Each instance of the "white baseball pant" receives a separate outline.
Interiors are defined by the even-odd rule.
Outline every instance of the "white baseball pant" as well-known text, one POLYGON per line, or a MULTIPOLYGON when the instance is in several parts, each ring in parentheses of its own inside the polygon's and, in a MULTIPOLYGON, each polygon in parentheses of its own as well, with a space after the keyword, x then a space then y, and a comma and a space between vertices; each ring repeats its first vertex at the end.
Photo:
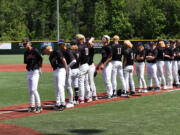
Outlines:
POLYGON ((141 89, 145 88, 143 89, 147 89, 146 81, 145 81, 144 77, 144 73, 145 63, 143 62, 136 62, 136 73, 138 78, 139 88, 141 89))
POLYGON ((117 72, 120 79, 122 85, 122 89, 126 91, 127 90, 125 80, 123 74, 122 62, 120 61, 112 61, 112 77, 111 75, 112 82, 112 86, 113 90, 117 90, 117 78, 116 80, 117 72))
POLYGON ((172 75, 172 61, 165 61, 165 70, 168 83, 167 81, 167 83, 168 87, 172 87, 173 82, 172 75))
POLYGON ((95 66, 93 62, 90 66, 89 64, 88 77, 89 85, 92 92, 92 96, 95 97, 96 95, 96 87, 94 81, 94 80, 95 66))
POLYGON ((29 93, 30 99, 30 105, 31 107, 35 107, 35 101, 37 102, 37 106, 39 107, 41 106, 40 97, 38 91, 37 92, 38 85, 40 74, 38 69, 35 70, 27 71, 27 81, 29 93))
POLYGON ((179 84, 179 80, 178 69, 178 63, 175 59, 173 62, 172 60, 172 69, 173 73, 172 71, 174 77, 175 83, 175 84, 179 84))
POLYGON ((102 72, 102 75, 104 83, 106 87, 107 93, 108 96, 112 96, 113 92, 111 80, 112 65, 112 64, 110 61, 104 68, 102 72))
POLYGON ((66 78, 66 88, 68 92, 69 98, 69 102, 72 103, 73 103, 73 95, 72 84, 74 88, 78 88, 78 84, 79 70, 78 68, 74 69, 69 69, 68 76, 66 78))
POLYGON ((160 84, 161 86, 161 80, 162 80, 164 88, 165 86, 166 88, 166 80, 164 74, 164 61, 158 61, 157 64, 157 76, 160 84))
POLYGON ((147 63, 147 69, 148 81, 149 87, 152 87, 152 79, 154 79, 156 87, 160 87, 160 86, 157 76, 157 67, 156 63, 147 63))
POLYGON ((54 70, 53 75, 54 83, 56 98, 56 104, 57 106, 61 105, 65 105, 65 94, 64 89, 66 77, 66 73, 65 68, 56 68, 58 69, 54 70))
POLYGON ((89 65, 88 64, 84 64, 80 66, 79 69, 79 78, 78 82, 80 95, 79 99, 83 101, 84 101, 84 98, 88 99, 90 96, 90 90, 88 82, 88 73, 89 65), (86 97, 85 95, 86 93, 86 97))
POLYGON ((133 76, 133 65, 129 65, 125 67, 123 71, 124 71, 123 74, 124 72, 124 77, 126 85, 127 90, 129 90, 129 84, 132 92, 133 90, 135 93, 135 86, 133 76))

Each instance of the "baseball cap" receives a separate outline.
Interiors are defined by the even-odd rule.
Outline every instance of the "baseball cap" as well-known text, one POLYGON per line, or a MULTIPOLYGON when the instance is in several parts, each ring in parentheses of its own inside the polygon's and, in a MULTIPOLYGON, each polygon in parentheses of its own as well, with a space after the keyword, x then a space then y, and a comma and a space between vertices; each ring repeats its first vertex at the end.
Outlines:
POLYGON ((142 42, 138 42, 137 46, 143 46, 142 42))
POLYGON ((58 45, 64 45, 65 44, 65 40, 63 39, 62 39, 58 41, 58 45))
POLYGON ((73 46, 71 45, 76 45, 77 43, 75 39, 73 39, 72 41, 71 39, 70 45, 73 46))
POLYGON ((170 43, 169 40, 164 40, 165 45, 166 44, 170 43))
POLYGON ((29 42, 30 42, 29 38, 23 38, 22 41, 23 45, 25 45, 29 42))
POLYGON ((150 41, 150 45, 155 45, 155 42, 154 41, 150 41))
POLYGON ((104 35, 103 38, 106 38, 109 44, 110 40, 110 37, 108 35, 104 35))

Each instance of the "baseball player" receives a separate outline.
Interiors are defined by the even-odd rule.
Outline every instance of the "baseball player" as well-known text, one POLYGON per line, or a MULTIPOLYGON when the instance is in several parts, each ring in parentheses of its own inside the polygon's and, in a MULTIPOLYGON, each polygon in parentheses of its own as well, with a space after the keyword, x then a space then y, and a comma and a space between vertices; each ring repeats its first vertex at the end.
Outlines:
POLYGON ((94 38, 92 37, 91 36, 90 40, 87 41, 87 44, 89 48, 89 61, 88 62, 89 66, 88 75, 88 79, 90 87, 92 94, 92 99, 93 101, 98 100, 96 93, 96 87, 94 81, 95 66, 93 61, 94 53, 94 46, 93 48, 94 42, 94 38))
MULTIPOLYGON (((127 91, 128 90, 129 88, 129 84, 131 89, 130 95, 131 93, 131 95, 135 94, 135 87, 133 77, 133 69, 134 57, 134 53, 132 49, 133 45, 132 44, 129 40, 125 40, 124 43, 125 48, 124 53, 123 68, 124 66, 123 72, 124 70, 124 77, 126 84, 127 91)), ((124 94, 127 96, 129 96, 129 92, 128 91, 127 92, 126 90, 124 94)))
POLYGON ((126 85, 123 74, 123 68, 121 59, 123 54, 123 50, 124 50, 122 46, 122 45, 119 44, 119 36, 116 35, 113 37, 114 43, 112 46, 112 63, 111 61, 112 65, 112 84, 113 92, 113 96, 116 96, 117 92, 117 82, 116 77, 118 72, 118 75, 122 84, 122 90, 127 91, 126 86, 126 85))
POLYGON ((156 86, 154 90, 160 90, 160 86, 159 81, 157 77, 157 64, 156 66, 158 52, 156 48, 156 43, 154 42, 150 42, 150 49, 147 50, 146 61, 147 59, 147 71, 148 79, 149 89, 147 90, 153 90, 152 81, 153 78, 155 82, 155 84, 156 86))
POLYGON ((172 64, 173 52, 171 48, 170 47, 170 42, 169 41, 165 41, 165 47, 166 45, 165 50, 164 54, 165 53, 164 57, 165 63, 165 69, 167 80, 167 88, 173 88, 173 84, 172 71, 172 64))
POLYGON ((65 43, 61 43, 61 40, 59 43, 61 52, 62 52, 64 57, 66 60, 68 68, 68 73, 66 77, 66 82, 65 86, 68 92, 69 97, 69 101, 66 105, 66 108, 69 108, 74 107, 73 95, 73 91, 71 85, 71 78, 72 74, 71 72, 71 68, 76 62, 76 60, 74 56, 69 49, 68 50, 65 43))
POLYGON ((84 43, 86 42, 85 39, 84 35, 80 34, 78 34, 76 35, 78 46, 79 44, 78 48, 79 52, 79 65, 80 63, 79 70, 79 80, 78 80, 80 96, 79 97, 79 103, 82 104, 83 104, 85 100, 85 102, 90 102, 91 98, 90 100, 90 90, 88 82, 88 73, 89 67, 88 63, 89 57, 89 47, 84 43))
POLYGON ((180 39, 176 40, 176 46, 179 52, 177 56, 178 60, 178 69, 179 81, 180 79, 180 40, 178 40, 180 39))
POLYGON ((74 104, 79 104, 79 89, 78 84, 79 70, 79 54, 78 47, 75 40, 72 40, 70 48, 71 53, 73 54, 76 60, 76 63, 72 66, 71 67, 71 82, 74 88, 75 93, 75 97, 74 104))
POLYGON ((102 72, 103 80, 106 87, 107 93, 107 98, 110 99, 112 98, 112 95, 113 93, 111 79, 112 65, 111 61, 112 57, 112 50, 110 44, 109 46, 110 41, 110 37, 108 35, 104 35, 102 38, 102 42, 104 46, 103 46, 101 50, 102 56, 102 58, 97 67, 98 70, 100 66, 102 70, 103 68, 102 72))
POLYGON ((144 63, 146 55, 146 53, 143 45, 140 41, 138 44, 138 49, 135 56, 136 64, 136 73, 138 78, 139 88, 138 92, 147 92, 147 87, 146 82, 144 78, 144 74, 145 62, 144 63))
MULTIPOLYGON (((49 55, 49 60, 53 69, 53 76, 55 91, 56 96, 56 100, 55 109, 59 110, 57 111, 62 111, 64 110, 66 106, 65 105, 65 96, 64 89, 66 77, 66 74, 68 74, 68 69, 67 64, 62 52, 59 50, 60 51, 53 50, 52 46, 47 46, 43 48, 43 53, 49 55)), ((59 44, 63 44, 65 43, 61 43, 59 44)))
POLYGON ((165 52, 164 54, 165 49, 165 45, 164 41, 160 41, 158 44, 157 50, 158 49, 157 64, 157 76, 160 84, 161 86, 161 79, 163 83, 163 89, 167 89, 166 84, 166 80, 164 76, 164 72, 163 74, 164 70, 164 58, 165 52))
POLYGON ((171 42, 171 47, 173 52, 172 63, 173 67, 172 65, 172 69, 173 73, 172 71, 173 74, 175 83, 173 84, 178 88, 179 87, 179 83, 178 68, 178 59, 179 49, 176 47, 176 43, 173 39, 171 42))
POLYGON ((25 53, 24 54, 24 64, 28 64, 26 65, 27 73, 27 81, 29 93, 30 99, 30 109, 29 107, 28 112, 31 112, 40 113, 42 110, 40 99, 40 97, 38 91, 37 91, 39 79, 43 60, 38 50, 37 49, 32 47, 31 44, 30 40, 28 38, 24 38, 22 41, 23 45, 26 49, 25 53), (37 103, 37 107, 35 107, 35 100, 37 103))

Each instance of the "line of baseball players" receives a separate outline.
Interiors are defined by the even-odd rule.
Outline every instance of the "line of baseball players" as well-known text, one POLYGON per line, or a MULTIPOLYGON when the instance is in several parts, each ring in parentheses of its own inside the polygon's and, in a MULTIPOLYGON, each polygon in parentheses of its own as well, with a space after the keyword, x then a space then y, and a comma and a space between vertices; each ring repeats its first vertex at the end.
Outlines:
MULTIPOLYGON (((85 102, 90 102, 93 100, 98 100, 96 93, 96 87, 94 81, 94 77, 96 74, 98 69, 102 69, 102 75, 104 83, 105 84, 107 93, 106 98, 110 99, 118 95, 128 97, 132 95, 136 94, 134 80, 133 81, 134 60, 136 63, 136 71, 138 79, 139 87, 138 92, 148 92, 148 90, 153 90, 152 78, 153 80, 154 78, 155 86, 154 90, 161 90, 161 79, 163 85, 162 89, 173 88, 173 79, 172 74, 174 77, 176 87, 179 87, 179 80, 178 69, 180 54, 179 48, 180 46, 180 40, 169 42, 164 43, 164 41, 150 42, 150 49, 145 49, 142 43, 139 41, 137 48, 133 47, 133 44, 129 40, 125 40, 123 46, 119 42, 119 36, 114 36, 113 39, 114 43, 110 46, 110 37, 107 35, 103 35, 102 40, 103 46, 101 50, 102 58, 96 68, 93 61, 94 54, 94 50, 93 46, 94 38, 87 39, 81 34, 76 34, 76 40, 73 40, 69 49, 66 46, 65 42, 59 40, 58 44, 61 50, 55 50, 50 46, 46 46, 42 48, 42 53, 48 55, 50 63, 53 69, 53 76, 56 99, 56 103, 54 108, 59 111, 63 111, 65 107, 69 108, 74 106, 74 104, 82 104, 85 102), (144 78, 145 60, 147 63, 148 89, 144 78), (121 81, 122 89, 117 91, 117 80, 116 82, 117 73, 121 81), (66 104, 65 97, 65 88, 67 89, 69 98, 68 102, 66 104), (164 75, 164 64, 167 77, 167 85, 164 75), (74 93, 72 89, 72 85, 74 89, 74 93), (75 93, 75 96, 72 94, 75 93)), ((22 42, 26 50, 24 54, 24 63, 28 65, 26 66, 27 72, 27 80, 30 99, 30 106, 28 111, 31 112, 40 113, 42 110, 39 93, 37 92, 39 78, 40 76, 43 59, 39 52, 36 48, 31 47, 31 43, 28 38, 24 38, 22 42)))

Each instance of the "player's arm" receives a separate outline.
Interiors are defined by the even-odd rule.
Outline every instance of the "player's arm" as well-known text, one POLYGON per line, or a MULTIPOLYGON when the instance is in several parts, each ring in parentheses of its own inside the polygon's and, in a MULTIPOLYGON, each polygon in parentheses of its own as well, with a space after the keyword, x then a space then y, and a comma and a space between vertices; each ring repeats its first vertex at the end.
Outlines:
POLYGON ((62 62, 65 68, 66 72, 67 74, 68 72, 68 68, 66 60, 64 57, 60 57, 60 59, 62 62))
POLYGON ((69 53, 71 60, 71 61, 68 65, 68 67, 72 67, 76 62, 76 59, 75 58, 71 52, 69 52, 69 53))
POLYGON ((123 56, 123 67, 125 67, 127 63, 127 60, 125 56, 123 56))
POLYGON ((27 64, 26 54, 24 54, 24 64, 27 64))
POLYGON ((110 54, 106 61, 104 63, 104 68, 112 59, 112 54, 110 54))

